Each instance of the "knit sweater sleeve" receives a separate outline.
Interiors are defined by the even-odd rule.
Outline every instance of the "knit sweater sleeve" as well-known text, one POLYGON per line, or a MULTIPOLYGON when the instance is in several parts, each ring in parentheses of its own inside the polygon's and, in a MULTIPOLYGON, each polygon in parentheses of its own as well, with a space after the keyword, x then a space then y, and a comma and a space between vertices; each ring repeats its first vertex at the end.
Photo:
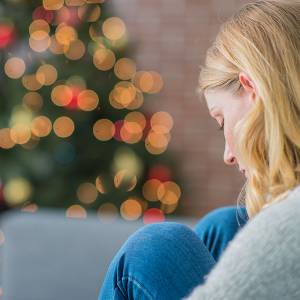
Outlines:
POLYGON ((269 300, 274 299, 289 300, 300 299, 300 189, 298 188, 285 199, 268 207, 262 211, 253 218, 236 234, 235 238, 231 241, 218 262, 210 272, 202 285, 197 286, 184 300, 255 300, 260 299, 269 300))

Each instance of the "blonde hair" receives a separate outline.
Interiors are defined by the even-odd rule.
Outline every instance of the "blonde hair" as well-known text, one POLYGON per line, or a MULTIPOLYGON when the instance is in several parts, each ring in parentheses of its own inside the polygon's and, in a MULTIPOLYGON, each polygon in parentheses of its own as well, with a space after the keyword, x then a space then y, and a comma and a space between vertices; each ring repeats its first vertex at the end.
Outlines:
POLYGON ((210 89, 219 89, 239 93, 242 87, 239 81, 239 74, 242 70, 251 78, 255 86, 256 94, 256 101, 254 107, 236 125, 234 132, 234 138, 240 161, 248 170, 248 179, 245 184, 244 189, 245 197, 244 202, 249 218, 253 217, 263 208, 279 200, 300 183, 300 20, 300 0, 261 0, 246 4, 221 26, 220 30, 213 44, 207 51, 205 66, 201 66, 199 82, 199 89, 200 93, 210 89))

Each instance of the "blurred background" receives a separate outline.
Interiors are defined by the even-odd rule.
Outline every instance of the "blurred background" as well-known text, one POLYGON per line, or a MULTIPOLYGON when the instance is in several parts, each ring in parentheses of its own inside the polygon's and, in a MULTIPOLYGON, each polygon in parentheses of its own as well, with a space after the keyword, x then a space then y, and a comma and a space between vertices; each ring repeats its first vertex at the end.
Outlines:
POLYGON ((36 214, 40 208, 62 208, 67 218, 86 218, 90 212, 99 215, 119 216, 128 221, 141 219, 145 223, 165 220, 168 215, 200 217, 214 208, 235 203, 244 180, 236 168, 227 166, 223 163, 224 137, 196 92, 200 64, 204 64, 205 52, 217 33, 220 25, 237 7, 247 1, 222 1, 170 0, 48 0, 39 1, 19 0, 5 0, 0 3, 0 46, 2 66, 0 96, 0 203, 1 211, 15 209, 36 214))
POLYGON ((215 38, 221 23, 247 1, 238 0, 1 0, 0 5, 0 56, 1 62, 0 85, 0 298, 6 300, 96 299, 107 269, 114 255, 129 235, 145 224, 173 220, 192 226, 206 213, 221 206, 235 204, 245 180, 236 167, 224 165, 224 137, 217 124, 209 115, 205 102, 196 92, 200 67, 204 63, 206 51, 215 38))

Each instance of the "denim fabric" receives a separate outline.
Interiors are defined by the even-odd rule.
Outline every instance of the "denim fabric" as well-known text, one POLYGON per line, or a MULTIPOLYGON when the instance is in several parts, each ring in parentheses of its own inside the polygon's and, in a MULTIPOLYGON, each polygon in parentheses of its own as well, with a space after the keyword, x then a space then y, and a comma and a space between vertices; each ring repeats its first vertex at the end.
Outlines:
POLYGON ((135 299, 144 300, 179 300, 186 296, 198 285, 202 283, 226 247, 227 243, 232 239, 237 231, 244 225, 246 221, 236 219, 236 206, 231 206, 215 210, 203 217, 197 224, 193 230, 186 225, 175 222, 167 222, 148 224, 140 228, 129 237, 116 254, 110 264, 99 295, 98 300, 131 300, 135 299))

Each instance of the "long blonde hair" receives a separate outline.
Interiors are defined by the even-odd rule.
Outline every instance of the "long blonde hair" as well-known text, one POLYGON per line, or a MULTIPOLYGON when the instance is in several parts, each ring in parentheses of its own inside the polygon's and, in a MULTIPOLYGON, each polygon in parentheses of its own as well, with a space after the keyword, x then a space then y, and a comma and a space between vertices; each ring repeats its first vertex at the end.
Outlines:
POLYGON ((222 25, 218 34, 211 47, 207 51, 205 66, 201 66, 199 82, 199 89, 200 93, 210 89, 219 89, 239 93, 242 87, 238 79, 239 72, 244 71, 251 78, 255 85, 257 100, 252 110, 241 120, 237 123, 233 133, 240 161, 248 170, 248 179, 244 187, 246 209, 250 218, 257 214, 261 209, 281 199, 290 190, 300 184, 300 0, 261 0, 246 4, 222 25))

